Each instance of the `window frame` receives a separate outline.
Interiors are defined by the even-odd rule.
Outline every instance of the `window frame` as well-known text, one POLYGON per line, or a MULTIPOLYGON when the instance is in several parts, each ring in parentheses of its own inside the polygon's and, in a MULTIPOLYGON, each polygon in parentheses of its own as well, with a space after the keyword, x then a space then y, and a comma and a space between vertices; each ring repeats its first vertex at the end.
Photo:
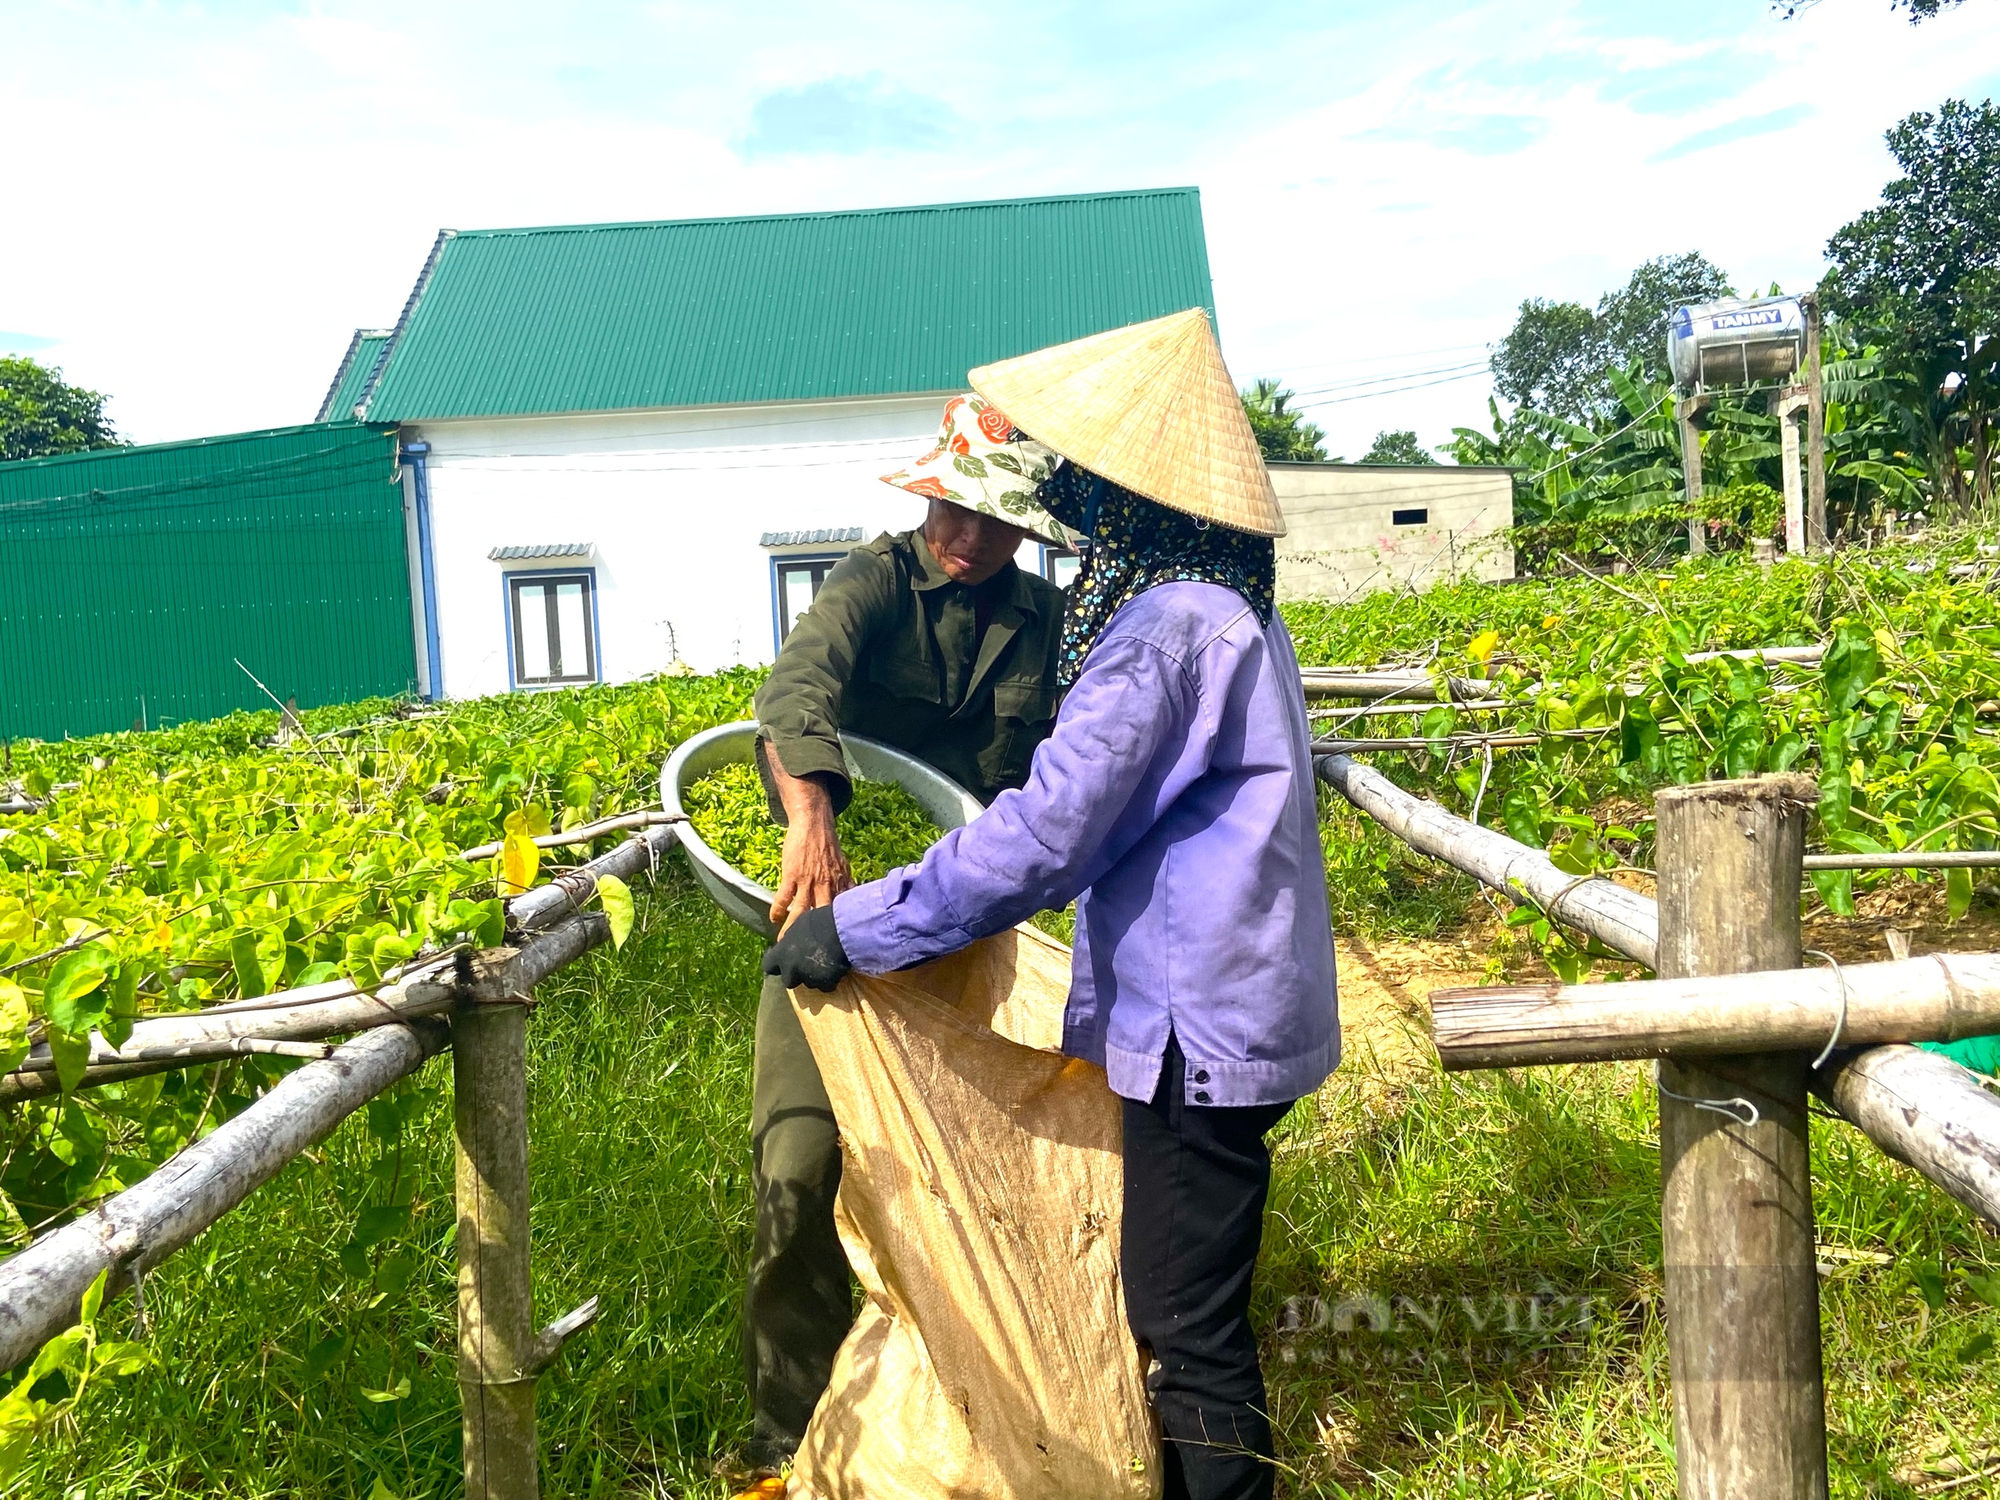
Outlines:
POLYGON ((838 552, 817 549, 786 552, 772 552, 769 557, 770 577, 770 596, 773 628, 774 654, 782 650, 788 631, 785 621, 784 570, 805 565, 822 566, 824 570, 813 586, 815 598, 828 573, 855 548, 851 547, 838 552))
POLYGON ((1045 543, 1040 543, 1040 574, 1045 580, 1058 587, 1066 589, 1067 585, 1059 582, 1055 575, 1054 565, 1058 560, 1066 558, 1076 558, 1081 566, 1081 554, 1079 549, 1072 547, 1060 547, 1045 543))
POLYGON ((509 691, 535 692, 591 685, 603 682, 597 572, 593 566, 504 571, 501 578, 505 651, 509 691), (519 583, 553 579, 581 579, 585 587, 587 607, 584 613, 585 644, 589 670, 589 676, 522 680, 516 624, 518 607, 516 587, 519 583))

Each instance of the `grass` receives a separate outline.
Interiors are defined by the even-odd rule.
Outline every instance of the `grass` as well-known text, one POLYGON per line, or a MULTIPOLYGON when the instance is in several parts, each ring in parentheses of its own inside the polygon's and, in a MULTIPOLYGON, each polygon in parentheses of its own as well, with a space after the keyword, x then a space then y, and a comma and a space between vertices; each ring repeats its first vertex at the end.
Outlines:
MULTIPOLYGON (((531 1133, 537 1305, 543 1320, 599 1294, 604 1314, 542 1385, 540 1412, 545 1494, 564 1497, 680 1494, 714 1487, 713 1456, 737 1443, 748 1419, 739 1375, 737 1302, 749 1229, 747 1113, 759 944, 716 911, 675 865, 641 908, 641 926, 622 954, 601 951, 542 985, 530 1031, 531 1133)), ((146 1281, 145 1302, 159 1369, 89 1395, 74 1421, 42 1440, 9 1496, 143 1497, 369 1497, 377 1487, 402 1500, 459 1493, 451 1200, 450 1059, 433 1062, 391 1111, 359 1116, 146 1281), (368 1248, 349 1249, 368 1204, 411 1203, 408 1228, 368 1248)), ((130 1317, 129 1298, 105 1316, 120 1325, 130 1317)))
MULTIPOLYGON (((1425 1072, 1364 1091, 1338 1079, 1281 1126, 1257 1311, 1289 1494, 1336 1497, 1640 1497, 1672 1493, 1671 1410, 1659 1300, 1656 1119, 1643 1071, 1625 1065, 1453 1076, 1425 1072)), ((556 1497, 720 1496, 716 1465, 744 1435, 736 1312, 749 1224, 747 1123, 757 944, 716 912, 674 864, 641 904, 641 926, 622 955, 602 951, 543 985, 530 1035, 537 1300, 545 1318, 597 1293, 605 1313, 542 1385, 543 1493, 556 1497)), ((358 1117, 145 1284, 155 1371, 95 1389, 69 1423, 45 1436, 8 1496, 129 1497, 444 1497, 458 1494, 450 1201, 449 1060, 441 1060, 392 1101, 358 1117)), ((1834 1259, 1822 1295, 1835 1497, 1913 1500, 2000 1453, 1992 1243, 1963 1211, 1838 1123, 1814 1122, 1818 1218, 1825 1243, 1891 1259, 1834 1259)), ((1388 872, 1378 922, 1415 931, 1446 919, 1450 893, 1388 872)))

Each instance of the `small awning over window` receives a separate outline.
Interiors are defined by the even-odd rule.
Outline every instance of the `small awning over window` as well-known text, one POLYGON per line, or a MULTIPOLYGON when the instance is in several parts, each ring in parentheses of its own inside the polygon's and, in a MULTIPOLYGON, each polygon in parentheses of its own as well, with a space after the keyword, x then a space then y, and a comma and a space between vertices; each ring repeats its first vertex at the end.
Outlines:
POLYGON ((809 545, 842 544, 855 544, 864 540, 864 529, 859 527, 766 532, 761 535, 760 546, 767 548, 809 545))
POLYGON ((490 560, 501 561, 532 560, 581 557, 591 554, 592 544, 588 542, 576 543, 550 543, 503 546, 492 549, 488 555, 490 560))

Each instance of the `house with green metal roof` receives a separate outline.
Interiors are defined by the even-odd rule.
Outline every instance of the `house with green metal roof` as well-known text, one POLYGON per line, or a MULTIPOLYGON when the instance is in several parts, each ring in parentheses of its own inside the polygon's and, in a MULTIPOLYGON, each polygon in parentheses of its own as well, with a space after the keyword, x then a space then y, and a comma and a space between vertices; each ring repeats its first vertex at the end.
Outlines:
MULTIPOLYGON (((833 562, 857 541, 921 522, 911 496, 878 480, 921 450, 976 365, 1213 301, 1198 190, 1173 188, 828 213, 440 233, 391 329, 357 330, 333 378, 318 420, 397 424, 415 522, 421 676, 430 692, 456 696, 592 680, 621 680, 684 663, 700 670, 768 659, 833 562)), ((1023 564, 1058 571, 1063 560, 1030 545, 1023 564)))

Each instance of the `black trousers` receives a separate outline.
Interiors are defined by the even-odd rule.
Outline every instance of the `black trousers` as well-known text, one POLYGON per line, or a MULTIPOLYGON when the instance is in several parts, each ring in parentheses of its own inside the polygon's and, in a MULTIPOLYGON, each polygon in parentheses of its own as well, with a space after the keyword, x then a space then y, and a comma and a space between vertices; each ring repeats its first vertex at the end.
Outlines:
POLYGON ((1248 1313, 1270 1176, 1270 1154, 1263 1137, 1289 1110, 1290 1104, 1253 1107, 1207 1107, 1185 1103, 1185 1058, 1171 1036, 1158 1087, 1151 1102, 1124 1101, 1124 1187, 1121 1271, 1130 1329, 1154 1362, 1147 1382, 1164 1434, 1165 1500, 1261 1500, 1274 1494, 1273 1445, 1257 1348, 1248 1313))

